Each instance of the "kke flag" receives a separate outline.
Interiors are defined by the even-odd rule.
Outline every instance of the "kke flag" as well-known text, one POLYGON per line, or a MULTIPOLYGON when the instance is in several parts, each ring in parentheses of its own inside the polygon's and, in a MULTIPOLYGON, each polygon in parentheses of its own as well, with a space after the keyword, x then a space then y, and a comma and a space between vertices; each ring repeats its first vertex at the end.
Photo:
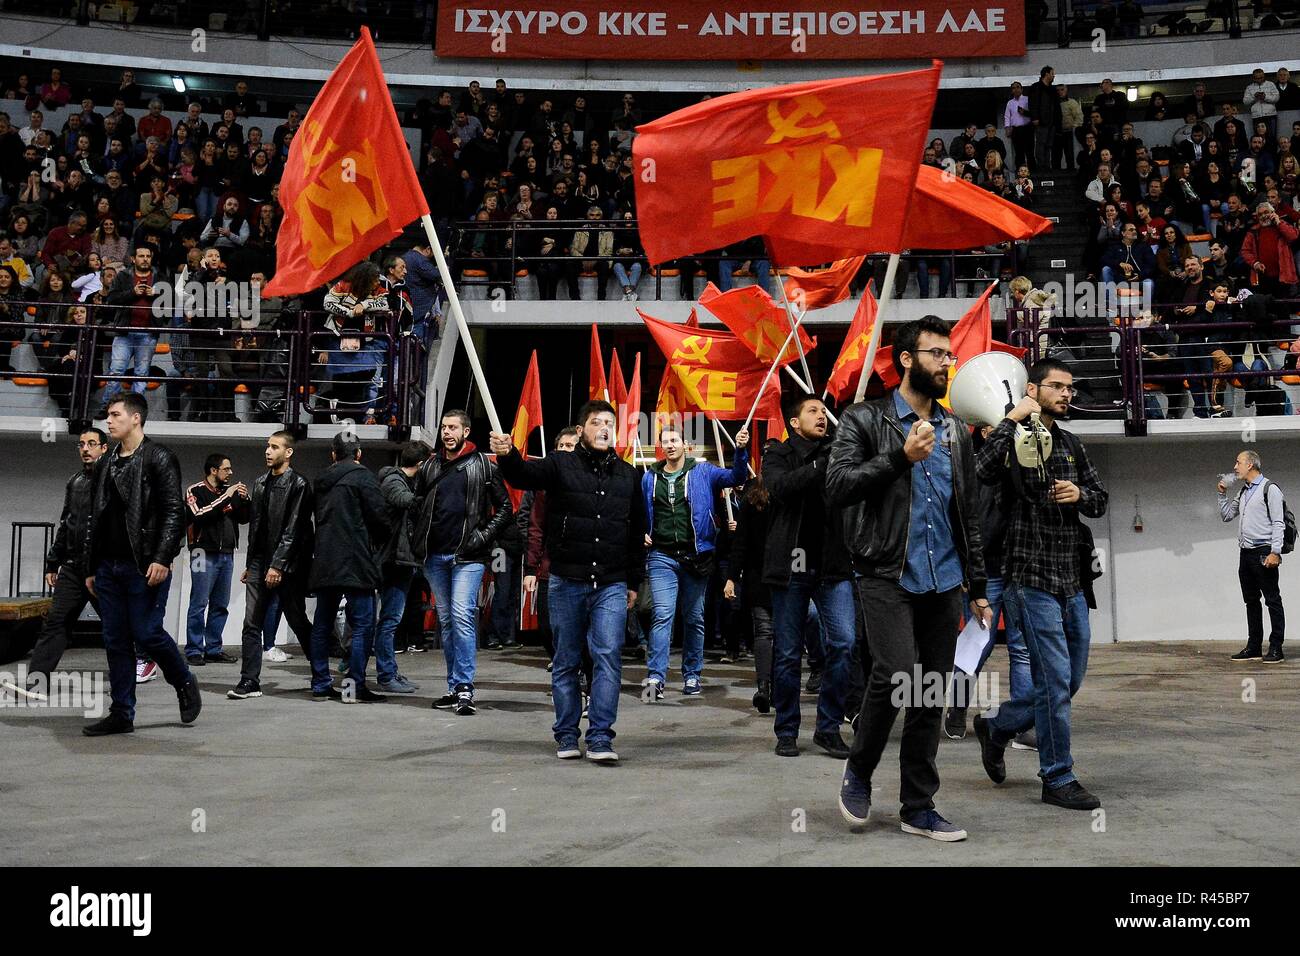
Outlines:
POLYGON ((906 215, 934 105, 941 68, 937 60, 929 69, 893 74, 799 83, 720 96, 639 126, 633 144, 640 234, 650 265, 763 235, 779 265, 809 265, 875 252, 901 252, 906 215))
POLYGON ((866 256, 857 256, 835 262, 825 269, 810 271, 795 267, 788 269, 784 287, 787 299, 796 307, 808 311, 835 304, 848 297, 850 284, 865 260, 866 256))
POLYGON ((263 297, 294 295, 312 290, 333 279, 402 232, 406 225, 428 212, 369 32, 362 26, 360 38, 321 88, 292 144, 281 182, 280 201, 286 213, 276 242, 277 272, 262 292, 263 297))
POLYGON ((594 322, 591 327, 589 391, 588 400, 607 400, 608 386, 597 327, 594 322))
MULTIPOLYGON (((764 289, 758 286, 741 287, 722 293, 710 281, 699 299, 699 303, 716 317, 749 348, 761 362, 770 365, 789 337, 791 328, 788 314, 783 307, 777 304, 764 289)), ((805 354, 815 348, 816 342, 800 325, 798 333, 805 354)), ((799 351, 792 341, 785 354, 797 357, 799 351)))
POLYGON ((537 351, 533 350, 522 389, 519 404, 511 434, 512 443, 521 455, 526 455, 527 442, 532 431, 542 425, 542 412, 537 351))
POLYGON ((942 249, 961 249, 994 244, 1009 240, 1028 239, 1052 228, 1051 221, 973 184, 930 166, 920 166, 905 235, 905 245, 911 248, 942 249))
MULTIPOLYGON (((667 408, 676 414, 703 413, 713 420, 743 420, 758 397, 768 367, 758 361, 749 349, 730 333, 692 329, 653 318, 638 309, 638 313, 669 362, 659 399, 657 412, 667 408)), ((757 417, 780 417, 780 385, 773 375, 758 408, 757 417)))
POLYGON ((865 358, 869 342, 876 319, 878 304, 872 292, 871 281, 868 281, 846 335, 844 343, 834 365, 826 389, 836 402, 841 402, 854 394, 865 358))
POLYGON ((641 353, 638 352, 634 361, 634 368, 624 401, 617 411, 617 435, 616 452, 631 464, 635 454, 641 403, 641 353))
POLYGON ((617 412, 626 404, 627 396, 627 388, 617 350, 613 348, 609 370, 609 400, 617 412))

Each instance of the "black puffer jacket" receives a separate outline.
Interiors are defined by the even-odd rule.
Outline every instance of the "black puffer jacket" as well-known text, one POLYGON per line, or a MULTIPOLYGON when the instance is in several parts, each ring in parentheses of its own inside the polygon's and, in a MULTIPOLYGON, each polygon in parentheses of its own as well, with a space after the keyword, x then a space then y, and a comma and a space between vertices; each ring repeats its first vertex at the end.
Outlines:
POLYGON ((379 471, 379 480, 382 493, 388 509, 388 517, 392 530, 388 541, 379 558, 381 565, 386 569, 392 567, 417 567, 419 563, 414 556, 412 546, 412 536, 416 526, 417 510, 415 506, 417 498, 414 492, 414 479, 408 478, 399 466, 387 466, 379 471))
POLYGON ((545 543, 552 575, 602 586, 624 581, 631 590, 639 587, 645 571, 645 513, 639 472, 612 452, 595 452, 580 442, 573 453, 552 454, 540 460, 525 461, 515 449, 497 461, 503 477, 515 487, 546 492, 545 543))
POLYGON ((378 554, 386 544, 390 529, 385 502, 376 476, 355 460, 333 463, 316 480, 313 487, 314 497, 316 549, 308 585, 312 591, 327 587, 364 591, 379 588, 382 578, 378 554))
POLYGON ((73 475, 66 484, 64 502, 57 531, 46 559, 46 572, 57 573, 61 567, 66 566, 82 577, 88 576, 84 550, 86 524, 89 518, 93 488, 94 465, 88 469, 84 468, 73 475))
MULTIPOLYGON (((136 564, 142 575, 152 562, 169 567, 181 548, 185 530, 185 507, 182 494, 180 466, 176 455, 168 448, 145 437, 120 474, 118 490, 127 508, 125 523, 136 564)), ((96 464, 90 516, 85 529, 85 555, 95 556, 95 534, 108 506, 111 463, 118 452, 118 445, 100 458, 96 464)), ((88 576, 96 569, 88 566, 88 576)))
POLYGON ((427 555, 428 541, 434 517, 434 506, 440 481, 453 470, 464 470, 466 479, 465 520, 455 558, 457 563, 486 563, 492 560, 492 552, 498 538, 512 519, 513 510, 500 473, 484 453, 476 451, 472 443, 467 443, 468 448, 449 462, 440 450, 423 463, 416 477, 415 493, 422 501, 412 543, 412 550, 417 563, 422 565, 427 555))
POLYGON ((769 587, 763 581, 763 571, 768 525, 769 509, 760 510, 749 502, 742 493, 740 506, 736 515, 737 529, 731 536, 727 576, 741 586, 742 605, 747 608, 761 607, 771 609, 771 599, 769 587))
MULTIPOLYGON (((814 442, 792 433, 786 441, 767 445, 763 462, 763 477, 770 496, 768 530, 764 552, 763 581, 771 586, 788 587, 795 561, 806 497, 825 496, 826 457, 831 441, 830 437, 814 442)), ((816 569, 826 581, 845 580, 851 576, 851 564, 843 542, 842 525, 827 501, 822 539, 822 555, 807 555, 802 561, 808 570, 816 569)))
MULTIPOLYGON (((827 505, 836 510, 855 569, 866 575, 899 581, 905 566, 911 511, 912 467, 903 450, 908 429, 898 420, 892 392, 882 399, 855 404, 841 413, 826 475, 827 505)), ((946 431, 952 436, 953 489, 951 519, 957 552, 963 566, 964 582, 972 600, 984 599, 987 581, 980 529, 979 482, 975 473, 973 448, 968 426, 941 406, 946 431)))
POLYGON ((288 575, 304 571, 311 565, 314 544, 312 487, 306 478, 290 468, 275 484, 267 502, 264 554, 252 554, 251 545, 258 540, 262 498, 268 494, 267 488, 272 478, 270 470, 265 472, 254 482, 250 507, 249 538, 250 550, 246 560, 251 577, 259 576, 267 569, 262 566, 269 559, 269 567, 288 575))

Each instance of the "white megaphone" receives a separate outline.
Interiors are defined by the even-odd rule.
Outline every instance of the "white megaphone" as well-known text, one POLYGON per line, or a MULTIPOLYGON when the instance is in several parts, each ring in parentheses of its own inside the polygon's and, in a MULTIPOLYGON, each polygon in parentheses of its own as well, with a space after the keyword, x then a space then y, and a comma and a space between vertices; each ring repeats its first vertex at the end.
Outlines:
MULTIPOLYGON (((954 414, 973 425, 996 425, 1004 419, 1008 411, 1026 394, 1027 370, 1021 361, 1006 352, 989 351, 969 359, 958 368, 950 384, 949 401, 954 414)), ((1014 446, 1018 463, 1027 468, 1040 468, 1051 455, 1052 437, 1035 413, 1030 417, 1029 425, 1017 425, 1014 446)))

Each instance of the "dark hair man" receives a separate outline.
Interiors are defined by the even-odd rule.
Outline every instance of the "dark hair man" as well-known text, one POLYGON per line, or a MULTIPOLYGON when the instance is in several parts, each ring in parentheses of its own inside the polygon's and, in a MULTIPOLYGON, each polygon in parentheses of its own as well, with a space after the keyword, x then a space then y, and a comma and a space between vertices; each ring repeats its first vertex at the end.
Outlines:
POLYGON ((769 444, 764 457, 764 482, 770 497, 768 530, 762 579, 772 590, 774 652, 773 697, 777 756, 798 756, 797 740, 800 723, 800 684, 803 635, 810 602, 816 606, 823 627, 825 663, 818 701, 814 742, 836 758, 847 758, 850 752, 838 729, 845 713, 850 661, 855 633, 851 570, 839 516, 826 507, 825 482, 831 448, 825 405, 812 395, 802 395, 785 404, 789 437, 783 442, 769 444))
POLYGON ((704 640, 704 599, 714 565, 717 527, 713 517, 713 504, 724 488, 743 486, 748 474, 748 431, 738 433, 733 466, 729 469, 688 456, 680 426, 668 425, 660 429, 659 444, 666 456, 643 474, 641 483, 647 529, 646 541, 649 551, 646 563, 654 609, 647 661, 649 681, 653 683, 643 699, 649 704, 661 700, 669 663, 671 636, 680 606, 683 630, 682 647, 683 696, 700 695, 704 640))
POLYGON ((46 559, 45 583, 52 590, 52 604, 30 659, 27 682, 3 683, 6 689, 34 700, 46 701, 50 692, 50 674, 57 665, 67 647, 69 630, 74 625, 89 600, 98 612, 98 602, 86 587, 85 525, 89 517, 96 461, 109 449, 107 435, 96 427, 80 434, 76 445, 82 467, 66 482, 64 502, 56 534, 46 559))
MULTIPOLYGON (((526 491, 521 500, 519 517, 525 526, 525 552, 523 586, 525 593, 536 596, 536 611, 539 629, 548 658, 553 660, 555 652, 553 634, 549 623, 548 604, 548 587, 538 585, 549 581, 549 562, 544 543, 547 509, 545 491, 526 491)), ((553 451, 565 453, 575 451, 582 431, 574 426, 565 426, 554 437, 553 451)), ((590 654, 584 642, 582 668, 589 691, 592 666, 590 654)))
POLYGON ((1240 517, 1238 540, 1240 552, 1238 575, 1248 623, 1247 647, 1230 657, 1234 661, 1262 661, 1266 663, 1280 663, 1284 658, 1283 651, 1285 619, 1279 584, 1279 570, 1285 530, 1285 503, 1281 489, 1263 476, 1260 455, 1248 450, 1239 453, 1234 461, 1233 473, 1244 485, 1232 499, 1226 497, 1227 485, 1221 479, 1217 486, 1220 509, 1224 523, 1240 517), (1267 655, 1263 653, 1263 616, 1259 601, 1262 595, 1269 612, 1271 628, 1267 655))
POLYGON ((375 591, 383 580, 376 555, 390 534, 387 511, 377 477, 360 464, 362 449, 354 433, 336 433, 331 443, 331 465, 314 481, 315 550, 307 589, 318 597, 311 635, 312 699, 317 700, 335 699, 348 703, 383 702, 387 698, 370 690, 365 683, 365 670, 374 645, 375 591), (346 617, 352 632, 348 681, 342 694, 334 688, 329 666, 329 641, 339 606, 346 601, 346 617))
POLYGON ((236 700, 261 697, 260 676, 264 653, 263 626, 269 605, 276 599, 306 658, 310 659, 312 624, 305 611, 307 575, 313 552, 313 497, 311 484, 292 467, 295 439, 290 431, 276 431, 268 438, 264 458, 268 470, 257 478, 251 494, 246 566, 240 581, 246 586, 245 611, 242 634, 240 681, 226 696, 236 700))
POLYGON ((424 462, 417 475, 414 493, 420 500, 418 520, 412 542, 413 556, 423 567, 437 607, 446 662, 448 693, 434 702, 435 708, 454 708, 457 715, 466 716, 476 713, 474 695, 477 649, 478 591, 489 561, 494 560, 494 543, 514 512, 496 466, 469 441, 470 419, 464 410, 454 409, 443 412, 440 427, 440 448, 424 462))
POLYGON ((182 723, 192 723, 202 708, 198 685, 175 642, 161 627, 171 582, 170 565, 181 548, 185 514, 178 459, 172 451, 143 435, 148 412, 144 398, 133 392, 117 396, 107 407, 108 434, 118 445, 97 462, 89 518, 86 525, 87 587, 99 600, 112 700, 110 711, 102 720, 82 728, 87 737, 132 732, 135 700, 135 646, 149 655, 161 667, 166 681, 176 689, 182 723))
POLYGON ((579 409, 580 440, 573 454, 555 454, 537 461, 525 461, 514 448, 508 434, 492 433, 490 441, 503 477, 515 487, 547 492, 546 543, 550 574, 548 585, 549 614, 555 640, 552 680, 556 719, 553 729, 559 759, 581 758, 578 742, 581 701, 578 680, 582 644, 588 644, 594 661, 586 756, 598 762, 618 762, 612 745, 621 677, 621 643, 626 630, 627 610, 633 606, 644 572, 645 517, 637 470, 619 458, 612 444, 616 425, 614 408, 605 401, 589 401, 579 409))
POLYGON ((1092 810, 1101 804, 1074 776, 1070 744, 1071 698, 1082 687, 1091 639, 1085 586, 1090 583, 1092 553, 1080 515, 1096 518, 1104 516, 1109 497, 1081 442, 1058 425, 1074 394, 1073 375, 1066 364, 1051 358, 1040 360, 1029 369, 1027 393, 989 435, 975 462, 981 480, 991 483, 1009 481, 1014 492, 1004 546, 1004 609, 1024 636, 1029 651, 1033 681, 1033 696, 1015 697, 1001 705, 993 718, 977 716, 973 722, 986 772, 996 784, 1005 780, 1004 748, 1013 736, 1034 726, 1038 743, 1043 802, 1068 809, 1092 810), (1014 458, 1017 427, 1036 413, 1053 438, 1050 456, 1040 468, 1025 468, 1014 458))
POLYGON ((845 537, 857 574, 855 584, 867 628, 872 667, 851 754, 841 784, 840 811, 853 826, 868 822, 871 782, 899 710, 898 686, 908 691, 900 758, 901 830, 947 842, 965 839, 967 834, 935 811, 933 797, 941 784, 935 762, 941 729, 942 701, 927 700, 926 685, 936 679, 943 685, 952 669, 964 587, 969 591, 972 612, 987 627, 992 615, 987 600, 979 518, 978 482, 970 436, 964 424, 939 404, 948 389, 948 367, 954 363, 948 325, 932 315, 900 326, 893 342, 893 362, 902 384, 882 399, 852 406, 842 414, 826 477, 828 505, 845 510, 845 537))
POLYGON ((233 467, 228 456, 220 453, 207 455, 204 465, 205 478, 186 489, 187 536, 190 553, 191 586, 187 619, 186 657, 190 666, 202 666, 205 662, 234 663, 237 659, 223 651, 223 633, 227 618, 235 551, 239 542, 239 525, 248 523, 250 499, 247 488, 242 482, 231 484, 233 467))
POLYGON ((381 588, 381 610, 375 646, 376 670, 380 693, 411 694, 420 688, 398 672, 395 655, 394 636, 405 611, 407 595, 419 564, 413 553, 412 539, 419 508, 419 500, 415 493, 415 483, 420 467, 429 457, 432 449, 422 442, 411 441, 402 446, 397 465, 382 468, 378 476, 392 531, 380 558, 383 577, 381 588))
MULTIPOLYGON (((142 378, 130 386, 135 393, 143 395, 148 384, 142 379, 148 375, 157 342, 157 334, 138 330, 159 323, 152 313, 156 296, 162 289, 162 278, 154 266, 152 247, 138 242, 133 252, 131 267, 120 271, 105 294, 107 304, 118 306, 116 321, 118 328, 113 337, 110 360, 109 376, 131 374, 142 378)), ((106 414, 108 406, 122 388, 121 381, 111 378, 105 390, 99 418, 106 414)))

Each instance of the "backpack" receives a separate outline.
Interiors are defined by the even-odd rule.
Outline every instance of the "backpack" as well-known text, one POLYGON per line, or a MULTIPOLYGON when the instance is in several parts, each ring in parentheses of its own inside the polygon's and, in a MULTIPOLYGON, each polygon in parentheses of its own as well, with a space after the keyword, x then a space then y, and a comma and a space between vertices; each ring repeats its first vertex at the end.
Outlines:
MULTIPOLYGON (((1296 520, 1293 512, 1286 504, 1284 498, 1283 503, 1283 511, 1284 529, 1281 553, 1286 554, 1291 553, 1294 549, 1297 536, 1297 529, 1296 520)), ((1268 487, 1274 483, 1266 479, 1264 489, 1264 501, 1267 513, 1271 522, 1271 510, 1268 503, 1268 487)))

